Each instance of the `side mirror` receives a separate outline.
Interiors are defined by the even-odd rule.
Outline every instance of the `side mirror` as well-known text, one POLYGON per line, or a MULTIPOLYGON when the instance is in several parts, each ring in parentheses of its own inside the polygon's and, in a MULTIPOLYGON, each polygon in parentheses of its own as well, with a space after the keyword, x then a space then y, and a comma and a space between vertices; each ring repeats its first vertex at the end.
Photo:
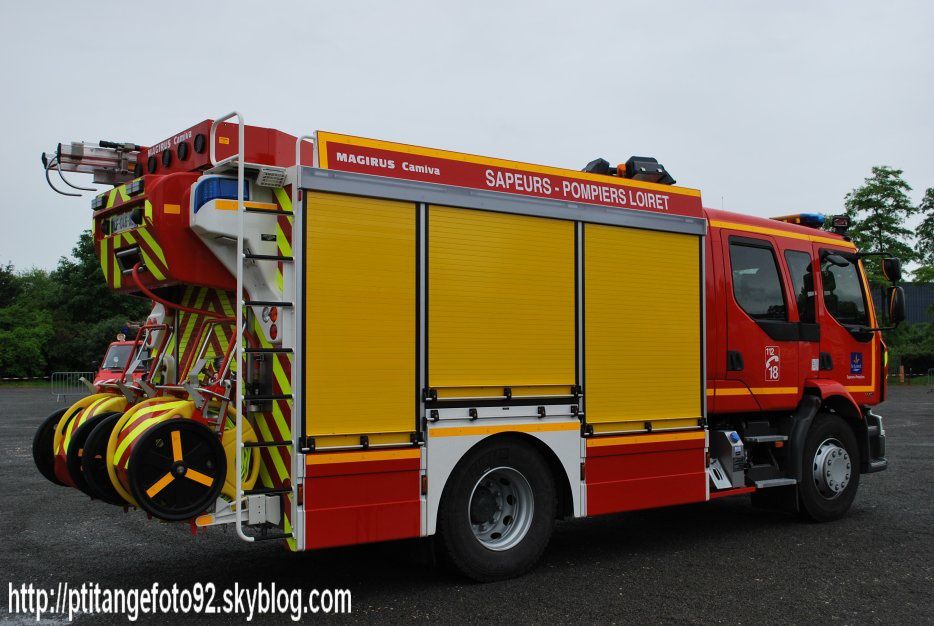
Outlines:
POLYGON ((887 307, 889 323, 895 325, 905 320, 906 316, 906 304, 904 290, 901 286, 892 286, 887 289, 886 296, 887 307))
POLYGON ((882 272, 887 280, 893 283, 897 283, 901 281, 902 277, 902 264, 899 258, 894 257, 882 258, 882 272))

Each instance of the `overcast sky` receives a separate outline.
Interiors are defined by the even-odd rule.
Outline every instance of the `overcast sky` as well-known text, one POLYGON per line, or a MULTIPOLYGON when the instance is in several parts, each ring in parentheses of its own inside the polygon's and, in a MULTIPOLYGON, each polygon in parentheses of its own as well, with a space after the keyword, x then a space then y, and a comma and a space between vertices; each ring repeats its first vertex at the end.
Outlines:
POLYGON ((5 2, 0 27, 0 117, 4 143, 0 158, 0 262, 12 261, 18 267, 52 267, 90 223, 90 199, 60 197, 45 186, 38 154, 61 141, 103 139, 151 144, 206 118, 239 109, 251 123, 299 134, 321 129, 577 169, 597 156, 621 163, 634 154, 656 156, 681 184, 700 188, 706 205, 766 216, 801 211, 840 212, 844 194, 860 183, 874 164, 903 168, 916 202, 934 179, 934 3, 885 1, 793 2, 546 2, 541 0, 517 2, 251 2, 19 2, 5 2))

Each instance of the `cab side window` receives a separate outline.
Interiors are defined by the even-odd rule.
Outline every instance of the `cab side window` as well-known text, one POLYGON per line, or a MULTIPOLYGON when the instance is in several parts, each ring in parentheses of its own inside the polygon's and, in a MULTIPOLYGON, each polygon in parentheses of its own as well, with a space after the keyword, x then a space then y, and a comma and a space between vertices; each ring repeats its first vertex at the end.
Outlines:
POLYGON ((769 243, 747 243, 744 241, 730 241, 730 256, 734 297, 741 308, 752 318, 758 320, 772 320, 787 321, 787 310, 776 258, 769 243))
MULTIPOLYGON (((824 259, 821 265, 824 305, 834 318, 843 325, 869 325, 865 295, 863 291, 859 267, 853 260, 849 259, 847 265, 841 266, 824 259)), ((835 254, 838 259, 842 256, 835 254)))
POLYGON ((810 323, 815 323, 815 295, 813 265, 810 253, 801 251, 787 250, 784 254, 785 260, 793 281, 794 292, 799 316, 801 322, 810 323))

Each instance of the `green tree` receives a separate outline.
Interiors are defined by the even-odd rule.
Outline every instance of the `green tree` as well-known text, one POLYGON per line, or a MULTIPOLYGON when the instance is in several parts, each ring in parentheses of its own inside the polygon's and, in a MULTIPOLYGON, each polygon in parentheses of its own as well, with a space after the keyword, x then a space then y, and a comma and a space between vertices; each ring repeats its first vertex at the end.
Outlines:
POLYGON ((36 269, 17 273, 12 265, 0 266, 0 375, 18 377, 46 375, 52 371, 87 370, 96 369, 108 345, 128 322, 144 320, 150 309, 150 301, 114 293, 106 285, 93 244, 90 232, 86 231, 79 238, 70 258, 62 257, 52 273, 36 269))
POLYGON ((72 258, 62 257, 50 276, 57 286, 56 303, 54 311, 55 331, 55 341, 49 352, 49 367, 53 370, 84 370, 96 367, 108 345, 127 322, 144 320, 151 309, 149 301, 112 292, 105 282, 90 231, 85 231, 80 237, 72 252, 72 258))
MULTIPOLYGON (((872 175, 864 180, 864 184, 847 194, 845 198, 846 213, 851 219, 850 235, 858 247, 865 252, 888 252, 907 262, 915 260, 917 256, 914 247, 909 243, 914 233, 905 226, 906 219, 917 212, 917 208, 911 203, 908 193, 912 189, 902 177, 903 171, 885 166, 872 167, 872 175)), ((866 263, 870 283, 884 284, 880 262, 866 263)))
POLYGON ((3 376, 18 377, 40 376, 45 374, 48 363, 48 353, 54 339, 53 314, 56 287, 46 271, 35 269, 15 276, 16 286, 16 295, 8 305, 0 308, 0 372, 3 376))
POLYGON ((13 302, 21 290, 21 284, 14 267, 11 262, 4 266, 0 265, 0 307, 7 307, 13 302))
POLYGON ((920 266, 913 274, 914 280, 918 282, 934 282, 934 188, 928 188, 917 210, 924 216, 916 231, 917 243, 916 250, 920 266))

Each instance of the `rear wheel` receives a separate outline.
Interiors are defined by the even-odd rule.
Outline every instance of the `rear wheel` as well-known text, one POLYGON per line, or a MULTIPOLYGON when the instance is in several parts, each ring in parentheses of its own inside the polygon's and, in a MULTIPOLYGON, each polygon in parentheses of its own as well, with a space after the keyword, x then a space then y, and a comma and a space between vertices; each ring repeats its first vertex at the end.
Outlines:
POLYGON ((55 431, 59 421, 68 408, 63 408, 45 418, 35 433, 32 446, 32 453, 36 467, 45 478, 55 484, 64 486, 64 483, 57 478, 54 471, 54 455, 53 446, 55 431))
POLYGON ((855 497, 859 482, 860 457, 856 438, 851 428, 838 416, 831 414, 819 414, 811 426, 805 440, 801 483, 799 487, 799 501, 801 514, 807 519, 821 522, 839 519, 848 511, 855 497))
POLYGON ((485 582, 518 576, 527 571, 539 560, 547 545, 554 527, 556 500, 554 483, 549 467, 533 447, 521 441, 504 439, 485 444, 472 451, 458 464, 445 489, 439 510, 438 531, 440 544, 449 563, 458 571, 475 580, 485 582))

